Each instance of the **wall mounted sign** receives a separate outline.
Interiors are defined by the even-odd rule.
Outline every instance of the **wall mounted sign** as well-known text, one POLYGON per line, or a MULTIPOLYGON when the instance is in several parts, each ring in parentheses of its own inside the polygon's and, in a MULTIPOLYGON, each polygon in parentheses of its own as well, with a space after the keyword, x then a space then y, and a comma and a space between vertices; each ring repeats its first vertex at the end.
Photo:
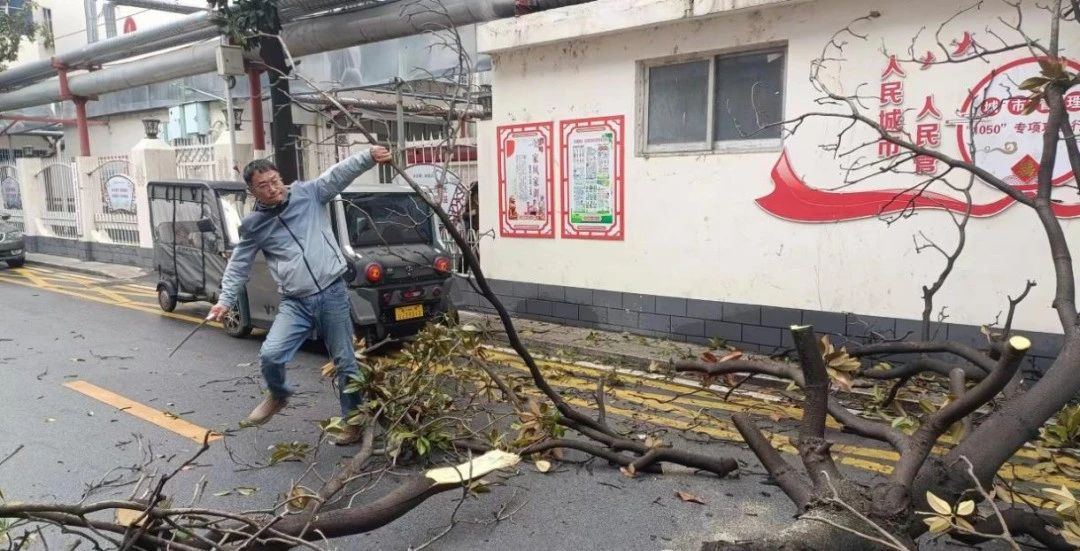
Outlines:
POLYGON ((554 234, 553 122, 544 122, 501 126, 497 127, 500 235, 504 237, 552 238, 554 234))
POLYGON ((105 202, 105 212, 111 214, 136 214, 135 197, 135 184, 129 176, 118 174, 108 178, 103 185, 103 190, 105 202))
MULTIPOLYGON (((973 139, 976 164, 1031 197, 1036 193, 1042 140, 1048 109, 1044 103, 1028 115, 1023 114, 1028 94, 1017 86, 1026 79, 1039 74, 1038 58, 1031 57, 1013 61, 993 70, 974 86, 955 114, 958 118, 944 121, 943 126, 955 126, 957 146, 963 159, 971 163, 968 140, 973 139)), ((785 150, 771 171, 774 190, 755 202, 773 216, 797 222, 832 222, 880 216, 910 209, 945 209, 962 213, 969 207, 964 200, 933 192, 917 193, 909 189, 887 189, 867 191, 828 191, 812 187, 797 175, 785 150)), ((927 125, 924 144, 930 148, 936 147, 940 141, 929 133, 941 114, 934 103, 932 96, 928 96, 922 110, 911 109, 914 135, 927 125)), ((971 205, 971 216, 988 217, 1001 213, 1017 201, 1003 194, 999 199, 971 205)), ((1063 139, 1057 152, 1053 184, 1059 186, 1074 179, 1063 139)), ((1065 106, 1071 117, 1073 133, 1080 133, 1080 91, 1072 91, 1065 98, 1065 106)), ((903 76, 888 68, 883 74, 882 102, 896 100, 897 78, 903 76)), ((1056 215, 1063 218, 1080 217, 1080 202, 1054 202, 1052 207, 1056 215)), ((1080 71, 1080 63, 1067 61, 1072 71, 1080 71)), ((879 155, 890 156, 896 152, 884 151, 879 145, 879 155)), ((879 119, 884 127, 887 114, 884 109, 879 119)), ((933 174, 937 170, 927 166, 926 173, 933 174)), ((896 124, 905 129, 902 118, 896 124)))
POLYGON ((21 194, 18 182, 13 178, 8 176, 0 179, 0 195, 4 209, 13 210, 22 210, 21 198, 21 194))
POLYGON ((622 240, 624 231, 623 200, 624 176, 624 115, 560 121, 561 148, 562 238, 622 240))

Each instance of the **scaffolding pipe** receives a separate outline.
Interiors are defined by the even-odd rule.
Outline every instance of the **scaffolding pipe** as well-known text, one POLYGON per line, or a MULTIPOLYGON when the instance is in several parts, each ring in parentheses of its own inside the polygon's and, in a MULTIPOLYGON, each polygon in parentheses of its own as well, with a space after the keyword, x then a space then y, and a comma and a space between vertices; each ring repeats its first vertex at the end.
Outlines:
MULTIPOLYGON (((291 54, 297 57, 421 33, 432 28, 444 28, 449 23, 460 26, 514 16, 524 3, 535 5, 542 1, 545 9, 586 3, 593 0, 443 0, 441 10, 416 11, 415 4, 409 4, 403 9, 399 5, 387 4, 363 10, 366 17, 357 17, 356 13, 346 13, 302 21, 286 26, 282 34, 291 54)), ((74 96, 90 97, 165 81, 216 71, 216 42, 207 42, 86 73, 68 76, 70 93, 74 96)), ((46 81, 0 95, 0 112, 51 103, 62 99, 56 81, 46 81)), ((258 61, 256 52, 244 52, 251 60, 258 61)), ((283 5, 290 2, 301 4, 304 0, 282 0, 283 5)))

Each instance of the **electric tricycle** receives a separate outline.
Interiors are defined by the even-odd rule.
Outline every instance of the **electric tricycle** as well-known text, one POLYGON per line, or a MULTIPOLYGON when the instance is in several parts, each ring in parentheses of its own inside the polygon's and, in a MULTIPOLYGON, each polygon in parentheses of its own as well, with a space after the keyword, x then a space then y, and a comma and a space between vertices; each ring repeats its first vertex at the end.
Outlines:
MULTIPOLYGON (((444 317, 457 318, 449 293, 452 285, 450 256, 439 239, 438 222, 430 208, 411 188, 392 184, 353 184, 326 207, 336 238, 350 268, 343 277, 348 285, 352 318, 357 331, 370 346, 389 337, 406 338, 416 334, 428 321, 444 317)), ((149 193, 155 269, 160 277, 156 287, 160 308, 169 313, 180 303, 197 302, 215 303, 219 297, 221 279, 230 256, 240 240, 239 229, 243 217, 254 208, 254 200, 242 182, 197 180, 150 181, 149 193)), ((268 329, 272 323, 280 301, 279 290, 260 251, 245 288, 223 322, 226 333, 237 338, 247 336, 253 328, 268 329)))

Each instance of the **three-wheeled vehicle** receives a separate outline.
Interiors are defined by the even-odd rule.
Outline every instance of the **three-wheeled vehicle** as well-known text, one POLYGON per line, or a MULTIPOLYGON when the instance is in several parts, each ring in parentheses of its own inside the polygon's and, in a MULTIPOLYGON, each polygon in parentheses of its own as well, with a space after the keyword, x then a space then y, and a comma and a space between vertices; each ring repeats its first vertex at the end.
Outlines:
MULTIPOLYGON (((450 296, 451 260, 438 236, 437 220, 428 206, 411 188, 388 184, 366 185, 353 184, 327 207, 335 235, 350 267, 344 277, 349 287, 352 316, 358 334, 372 344, 389 337, 408 337, 419 331, 427 321, 443 316, 456 317, 450 296)), ((179 302, 216 302, 220 293, 220 283, 229 257, 239 241, 239 227, 243 217, 254 208, 254 200, 242 182, 188 180, 150 182, 149 189, 150 207, 159 306, 170 313, 179 302)), ((272 323, 281 297, 261 252, 257 255, 248 283, 222 324, 228 334, 239 338, 248 335, 253 327, 267 329, 272 323)))

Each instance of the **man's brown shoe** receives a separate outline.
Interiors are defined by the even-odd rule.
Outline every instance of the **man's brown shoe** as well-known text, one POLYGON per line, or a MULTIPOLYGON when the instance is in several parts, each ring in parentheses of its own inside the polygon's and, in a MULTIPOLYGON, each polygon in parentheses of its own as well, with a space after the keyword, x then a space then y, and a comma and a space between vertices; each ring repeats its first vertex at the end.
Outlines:
POLYGON ((262 425, 284 408, 288 403, 287 399, 268 396, 252 411, 242 424, 246 426, 262 425))
POLYGON ((332 439, 332 444, 339 446, 345 446, 354 444, 360 442, 363 437, 364 427, 355 425, 346 425, 342 431, 332 439))

